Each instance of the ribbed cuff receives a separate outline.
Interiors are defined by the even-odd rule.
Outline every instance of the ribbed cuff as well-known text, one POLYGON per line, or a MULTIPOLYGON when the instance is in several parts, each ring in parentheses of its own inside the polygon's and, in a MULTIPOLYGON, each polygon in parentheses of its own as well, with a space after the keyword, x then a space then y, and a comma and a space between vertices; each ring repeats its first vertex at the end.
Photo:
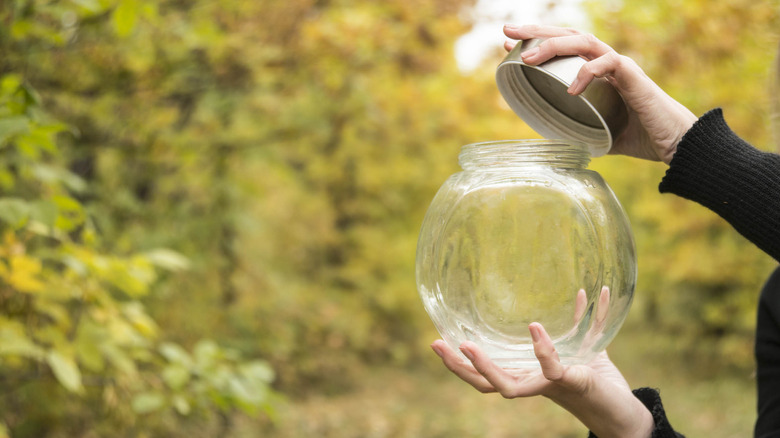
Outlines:
POLYGON ((660 193, 671 193, 696 202, 710 209, 728 221, 736 230, 774 258, 780 260, 780 174, 780 156, 758 150, 737 136, 724 121, 721 109, 717 108, 703 115, 683 137, 664 177, 659 186, 660 193))

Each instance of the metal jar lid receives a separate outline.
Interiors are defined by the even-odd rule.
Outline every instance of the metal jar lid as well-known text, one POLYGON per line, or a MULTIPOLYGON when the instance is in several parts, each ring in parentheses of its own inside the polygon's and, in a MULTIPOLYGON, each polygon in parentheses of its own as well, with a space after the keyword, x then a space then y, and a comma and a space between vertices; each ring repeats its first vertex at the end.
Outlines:
POLYGON ((628 119, 625 104, 616 89, 604 79, 598 77, 578 96, 569 95, 567 90, 586 61, 578 56, 562 56, 553 58, 537 66, 525 65, 520 54, 541 44, 541 38, 520 41, 499 65, 496 74, 497 85, 503 97, 515 113, 519 116, 533 129, 546 138, 556 138, 579 141, 587 145, 593 157, 605 155, 611 148, 615 139, 625 127, 628 119))

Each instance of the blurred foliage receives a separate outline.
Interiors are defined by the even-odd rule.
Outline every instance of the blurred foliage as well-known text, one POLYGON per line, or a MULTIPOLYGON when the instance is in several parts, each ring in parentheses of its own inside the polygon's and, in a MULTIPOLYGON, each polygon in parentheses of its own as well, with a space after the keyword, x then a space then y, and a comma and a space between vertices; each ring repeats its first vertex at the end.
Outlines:
MULTIPOLYGON (((270 410, 275 396, 269 387, 274 374, 266 362, 243 360, 240 352, 207 339, 198 340, 191 351, 161 336, 159 327, 143 303, 163 272, 187 271, 189 259, 152 238, 139 243, 116 227, 126 228, 113 201, 127 194, 113 191, 114 199, 102 190, 114 190, 84 165, 84 159, 95 159, 94 149, 107 148, 118 139, 109 131, 99 139, 92 136, 102 121, 100 103, 75 96, 93 88, 95 100, 108 99, 111 105, 120 101, 99 89, 101 81, 116 87, 120 79, 87 70, 90 59, 78 55, 79 36, 106 68, 119 67, 105 64, 105 57, 117 56, 115 46, 97 47, 88 43, 90 33, 113 41, 131 32, 137 17, 157 19, 157 3, 115 2, 23 2, 2 3, 0 19, 3 23, 0 41, 5 53, 0 62, 0 232, 0 386, 0 429, 12 436, 78 436, 87 432, 114 437, 118 428, 133 436, 175 430, 182 419, 192 415, 229 419, 237 409, 252 415, 270 410)), ((116 183, 135 184, 149 175, 116 183)), ((136 152, 123 149, 120 154, 135 158, 136 152)))
MULTIPOLYGON (((19 0, 0 3, 0 337, 0 432, 15 436, 124 436, 224 436, 248 418, 254 430, 269 425, 281 391, 296 401, 358 390, 360 370, 382 364, 411 369, 430 356, 425 344, 436 336, 415 292, 414 261, 417 232, 428 204, 445 177, 456 171, 459 146, 476 141, 538 137, 504 105, 492 79, 500 48, 476 72, 460 73, 453 58, 454 41, 470 28, 464 12, 473 5, 471 0, 257 0, 248 2, 191 0, 19 0)), ((741 369, 751 367, 752 331, 757 290, 776 263, 750 245, 714 214, 688 201, 656 192, 664 166, 605 156, 590 163, 609 182, 628 211, 638 241, 640 283, 631 324, 671 334, 693 364, 725 362, 741 369)), ((635 58, 660 85, 699 114, 720 105, 734 129, 757 146, 770 150, 770 68, 779 37, 777 0, 623 2, 587 1, 594 33, 621 52, 635 58)))

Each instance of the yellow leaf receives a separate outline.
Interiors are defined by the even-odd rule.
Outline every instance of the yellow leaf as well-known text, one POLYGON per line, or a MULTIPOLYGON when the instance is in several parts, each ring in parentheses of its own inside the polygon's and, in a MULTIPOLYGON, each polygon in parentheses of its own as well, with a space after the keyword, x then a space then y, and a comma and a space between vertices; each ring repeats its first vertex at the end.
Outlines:
POLYGON ((7 275, 6 279, 11 286, 17 290, 23 292, 38 292, 44 287, 44 283, 37 278, 42 269, 40 260, 23 255, 11 256, 10 263, 10 269, 7 275))

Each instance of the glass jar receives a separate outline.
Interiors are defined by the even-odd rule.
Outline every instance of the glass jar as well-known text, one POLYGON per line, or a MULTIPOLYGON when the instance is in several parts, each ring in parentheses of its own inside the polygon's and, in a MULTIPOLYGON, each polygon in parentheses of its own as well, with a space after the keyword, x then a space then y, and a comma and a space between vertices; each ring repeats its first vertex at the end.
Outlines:
POLYGON ((634 241, 626 214, 612 191, 598 173, 586 169, 590 157, 586 146, 576 142, 556 140, 520 140, 471 144, 463 147, 459 156, 462 171, 451 176, 436 194, 423 222, 417 248, 416 274, 418 290, 426 310, 442 337, 455 351, 464 340, 474 341, 496 362, 504 368, 538 367, 528 327, 531 322, 540 322, 550 335, 562 362, 566 364, 586 363, 609 344, 623 323, 631 304, 637 273, 634 241))

